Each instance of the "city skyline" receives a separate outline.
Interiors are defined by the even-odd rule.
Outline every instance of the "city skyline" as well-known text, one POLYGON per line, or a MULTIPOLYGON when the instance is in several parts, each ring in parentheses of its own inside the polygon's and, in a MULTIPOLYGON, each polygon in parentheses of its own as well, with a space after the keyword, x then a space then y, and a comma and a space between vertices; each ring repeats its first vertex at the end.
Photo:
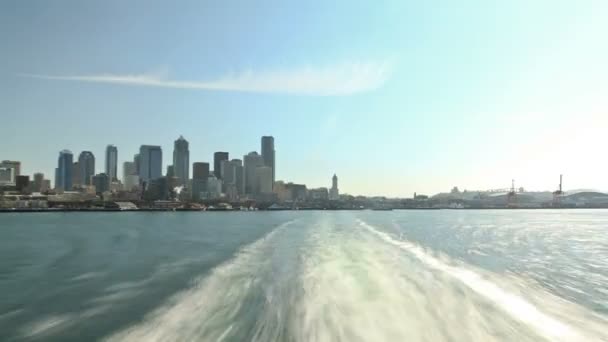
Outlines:
POLYGON ((173 142, 181 134, 190 141, 190 161, 210 161, 215 151, 227 151, 238 158, 259 147, 259 136, 273 135, 280 143, 276 180, 293 180, 313 186, 327 186, 327 176, 338 173, 341 191, 355 194, 406 197, 415 192, 433 194, 457 186, 462 189, 508 188, 512 179, 527 189, 555 191, 557 174, 567 174, 567 188, 608 190, 604 132, 608 122, 605 80, 608 76, 608 46, 603 44, 608 4, 604 1, 554 2, 546 0, 499 3, 471 0, 458 3, 444 1, 434 4, 409 1, 365 2, 316 2, 268 1, 264 5, 224 3, 209 7, 203 2, 188 1, 177 4, 139 4, 113 1, 98 3, 67 0, 59 6, 21 2, 0 3, 0 30, 5 47, 0 72, 0 120, 5 138, 0 146, 0 159, 21 160, 24 174, 42 172, 52 179, 58 151, 68 147, 75 154, 89 150, 96 156, 98 169, 104 164, 105 146, 112 144, 118 147, 118 170, 144 144, 160 145, 164 152, 162 170, 170 163, 173 142))

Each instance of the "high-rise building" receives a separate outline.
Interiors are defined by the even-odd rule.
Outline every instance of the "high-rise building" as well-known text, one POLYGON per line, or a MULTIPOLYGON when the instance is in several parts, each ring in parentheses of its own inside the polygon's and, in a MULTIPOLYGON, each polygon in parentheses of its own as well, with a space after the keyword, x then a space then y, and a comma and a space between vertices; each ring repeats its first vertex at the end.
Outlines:
POLYGON ((255 194, 257 189, 256 178, 256 168, 264 166, 264 161, 261 155, 254 151, 244 156, 244 160, 245 188, 245 193, 251 195, 255 194))
POLYGON ((174 170, 174 174, 178 181, 178 185, 185 186, 188 181, 190 176, 189 149, 189 144, 187 140, 181 135, 174 143, 173 162, 174 170))
POLYGON ((260 166, 255 169, 255 183, 256 187, 254 191, 255 194, 269 194, 273 192, 272 172, 272 168, 265 166, 260 166))
POLYGON ((166 176, 169 177, 175 177, 175 169, 173 165, 167 165, 166 176))
POLYGON ((234 159, 230 161, 235 169, 235 172, 236 176, 235 181, 236 191, 238 195, 242 195, 245 194, 245 190, 244 185, 245 185, 244 176, 244 169, 242 160, 238 159, 234 159))
POLYGON ((95 192, 98 193, 102 193, 110 190, 110 183, 111 181, 109 176, 105 173, 101 173, 91 177, 91 185, 95 186, 95 192))
POLYGON ((133 159, 135 167, 135 174, 139 175, 140 171, 140 169, 141 159, 140 154, 135 154, 133 159))
POLYGON ((116 146, 112 145, 108 145, 106 148, 105 165, 105 173, 109 176, 111 181, 117 180, 117 167, 118 161, 117 154, 117 150, 116 146))
POLYGON ((221 162, 227 160, 229 160, 229 153, 227 152, 215 152, 214 155, 214 174, 216 178, 221 179, 221 162))
POLYGON ((127 161, 123 163, 123 180, 124 190, 129 191, 133 190, 134 188, 138 186, 139 182, 139 177, 136 171, 135 164, 136 163, 127 161))
POLYGON ((49 179, 45 179, 42 181, 41 192, 43 192, 47 191, 51 189, 51 183, 49 179))
POLYGON ((261 139, 261 153, 264 161, 264 165, 272 169, 272 182, 275 183, 275 172, 276 174, 275 159, 274 137, 270 136, 263 136, 261 139))
POLYGON ((332 178, 332 186, 329 192, 329 200, 330 200, 334 201, 339 200, 338 178, 335 173, 332 178))
POLYGON ((210 172, 210 167, 209 163, 201 162, 194 162, 193 165, 192 191, 192 198, 195 200, 201 200, 201 193, 205 193, 208 189, 207 185, 210 172))
POLYGON ((88 151, 84 151, 80 153, 78 161, 80 173, 81 185, 92 185, 92 178, 95 174, 95 158, 92 152, 88 151))
POLYGON ((33 179, 32 190, 34 192, 39 192, 43 191, 42 188, 44 180, 44 174, 42 173, 34 173, 33 179))
POLYGON ((64 150, 60 152, 58 160, 58 167, 56 168, 55 183, 55 188, 60 190, 69 191, 72 189, 72 176, 73 156, 72 152, 68 150, 64 150))
POLYGON ((21 163, 22 162, 18 161, 5 160, 0 163, 0 167, 9 168, 13 168, 14 170, 14 172, 13 173, 15 178, 20 175, 21 175, 21 163))
POLYGON ((82 181, 80 173, 81 172, 79 163, 78 162, 74 162, 72 165, 72 186, 74 187, 78 187, 82 185, 82 181))
POLYGON ((160 146, 142 145, 140 148, 140 161, 139 174, 140 182, 145 182, 162 177, 162 150, 160 146))

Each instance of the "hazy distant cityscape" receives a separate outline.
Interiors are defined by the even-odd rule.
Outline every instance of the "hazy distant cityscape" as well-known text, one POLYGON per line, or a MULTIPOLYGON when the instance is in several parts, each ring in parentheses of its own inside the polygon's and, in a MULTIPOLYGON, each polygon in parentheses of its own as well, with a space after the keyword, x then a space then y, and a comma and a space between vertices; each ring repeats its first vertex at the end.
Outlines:
POLYGON ((260 153, 253 151, 245 155, 242 159, 230 158, 230 152, 220 151, 214 153, 212 163, 202 161, 190 162, 189 142, 181 135, 174 143, 172 163, 163 171, 163 152, 161 147, 156 145, 141 145, 139 152, 122 164, 122 175, 118 175, 119 151, 115 145, 107 145, 104 158, 104 172, 96 173, 96 158, 91 151, 82 151, 76 159, 73 153, 66 149, 59 152, 54 185, 41 173, 36 173, 32 176, 21 174, 21 162, 7 160, 0 162, 0 209, 41 210, 136 210, 140 209, 159 210, 178 210, 325 209, 376 209, 381 210, 404 209, 529 208, 571 208, 576 207, 599 208, 608 207, 608 194, 590 190, 562 191, 562 177, 554 192, 529 192, 522 187, 516 188, 513 180, 511 188, 475 191, 461 190, 455 187, 449 192, 429 196, 415 193, 411 198, 397 198, 354 196, 340 193, 337 174, 328 180, 329 187, 309 188, 304 184, 276 180, 276 157, 274 136, 261 137, 260 153))

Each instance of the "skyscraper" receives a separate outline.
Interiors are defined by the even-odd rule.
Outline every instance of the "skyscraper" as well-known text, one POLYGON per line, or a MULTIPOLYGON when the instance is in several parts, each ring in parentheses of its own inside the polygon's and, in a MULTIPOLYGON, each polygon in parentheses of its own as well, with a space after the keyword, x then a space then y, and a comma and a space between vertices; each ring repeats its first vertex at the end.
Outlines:
POLYGON ((118 161, 117 156, 117 150, 116 146, 112 145, 108 145, 106 148, 105 165, 105 170, 106 176, 107 174, 111 182, 117 180, 117 165, 118 161))
POLYGON ((272 182, 274 185, 275 179, 275 154, 274 141, 274 137, 270 136, 263 136, 261 139, 261 153, 264 161, 264 165, 272 169, 272 182))
POLYGON ((236 177, 235 181, 236 189, 238 195, 242 195, 245 194, 245 190, 244 185, 245 185, 244 176, 244 172, 243 161, 239 159, 234 159, 230 161, 233 165, 235 169, 236 177))
POLYGON ((139 174, 140 182, 147 182, 162 177, 162 150, 160 146, 142 145, 140 148, 140 161, 139 174))
POLYGON ((260 166, 255 169, 255 187, 254 194, 268 194, 272 193, 273 189, 272 174, 272 168, 265 166, 260 166))
POLYGON ((72 186, 75 187, 79 187, 84 184, 82 183, 80 165, 77 161, 72 164, 72 186))
POLYGON ((95 158, 92 152, 88 151, 83 151, 79 156, 78 162, 79 166, 81 183, 83 185, 92 185, 92 178, 95 174, 95 158))
POLYGON ((227 152, 215 152, 214 155, 214 174, 216 178, 221 179, 221 162, 229 159, 229 153, 227 152))
POLYGON ((332 186, 329 192, 329 200, 339 200, 338 178, 335 173, 332 178, 332 186))
POLYGON ((193 165, 192 193, 193 200, 197 200, 201 199, 200 193, 207 192, 207 185, 210 172, 209 167, 210 169, 209 163, 201 162, 194 162, 193 165))
POLYGON ((123 163, 123 184, 125 190, 130 191, 134 188, 138 186, 139 182, 139 177, 136 171, 134 162, 128 162, 128 161, 123 163))
POLYGON ((135 154, 133 160, 135 167, 135 174, 139 175, 140 171, 140 169, 141 159, 140 154, 135 154))
POLYGON ((180 136, 174 143, 173 162, 174 170, 174 174, 178 180, 178 184, 183 186, 187 184, 190 175, 189 172, 190 167, 189 158, 189 142, 182 137, 184 136, 180 136))
POLYGON ((256 193, 257 188, 256 181, 256 168, 264 166, 264 161, 261 155, 254 151, 244 156, 244 162, 245 184, 245 193, 252 195, 256 193))
POLYGON ((73 155, 71 151, 67 150, 64 150, 60 152, 58 160, 58 166, 56 169, 55 188, 60 189, 66 191, 70 191, 72 188, 72 175, 73 155))

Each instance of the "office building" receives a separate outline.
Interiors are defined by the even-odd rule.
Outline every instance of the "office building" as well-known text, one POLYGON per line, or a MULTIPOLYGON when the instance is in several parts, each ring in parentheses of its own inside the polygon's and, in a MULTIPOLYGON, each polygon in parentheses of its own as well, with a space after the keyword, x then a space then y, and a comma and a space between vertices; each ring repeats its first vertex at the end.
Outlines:
POLYGON ((17 176, 21 175, 21 163, 22 162, 18 161, 5 160, 0 163, 0 167, 5 168, 10 168, 14 169, 13 176, 14 178, 15 176, 15 181, 17 176))
POLYGON ((233 166, 235 169, 236 178, 235 179, 236 193, 239 195, 243 195, 245 194, 245 190, 244 185, 245 185, 244 178, 244 169, 242 160, 238 159, 233 159, 231 162, 233 166))
POLYGON ((30 184, 30 176, 20 175, 16 177, 16 183, 15 181, 16 186, 16 190, 19 192, 24 193, 30 192, 29 186, 30 184))
POLYGON ((140 173, 140 163, 141 159, 140 154, 135 154, 133 160, 135 167, 135 174, 139 175, 140 173))
POLYGON ((215 152, 214 155, 214 168, 213 172, 216 177, 216 178, 221 179, 221 162, 227 160, 229 160, 229 153, 227 152, 215 152))
POLYGON ((264 165, 271 168, 272 172, 272 182, 275 183, 275 175, 276 171, 275 162, 275 156, 274 137, 270 136, 263 136, 261 139, 261 153, 264 161, 264 165))
POLYGON ((217 178, 213 174, 208 177, 207 183, 207 187, 206 196, 203 197, 206 199, 217 199, 221 197, 222 191, 222 180, 217 178))
POLYGON ((178 180, 178 185, 185 186, 189 180, 190 176, 189 169, 190 171, 189 154, 189 144, 187 140, 181 135, 174 143, 173 159, 174 175, 178 180))
POLYGON ((108 145, 106 148, 105 163, 105 173, 110 177, 111 181, 117 181, 117 167, 118 161, 117 154, 117 150, 116 146, 112 145, 108 145))
POLYGON ((208 179, 210 175, 210 167, 209 163, 201 162, 194 162, 193 165, 192 192, 192 198, 195 200, 199 200, 202 198, 201 193, 207 192, 207 185, 208 179))
POLYGON ((82 183, 80 165, 77 161, 72 164, 72 186, 75 187, 79 187, 83 185, 82 183))
POLYGON ((16 172, 14 168, 10 167, 0 167, 0 186, 10 186, 15 185, 16 181, 15 172, 16 172))
POLYGON ((258 187, 256 183, 256 168, 264 166, 264 161, 261 155, 254 151, 244 156, 244 171, 245 177, 244 181, 245 185, 245 194, 251 195, 255 194, 258 187))
POLYGON ((100 193, 106 192, 110 190, 110 184, 111 180, 109 176, 105 173, 101 173, 91 177, 91 182, 92 184, 95 188, 95 192, 99 194, 100 193))
POLYGON ((335 174, 334 174, 332 178, 332 186, 329 192, 329 200, 330 200, 334 201, 339 200, 338 178, 335 174))
POLYGON ((144 183, 145 182, 162 177, 162 150, 160 146, 142 145, 140 148, 139 158, 140 162, 139 169, 139 174, 140 182, 144 183))
POLYGON ((56 168, 55 183, 55 188, 59 190, 68 191, 72 190, 72 179, 73 155, 71 151, 67 150, 64 150, 60 152, 58 160, 58 167, 56 168))
POLYGON ((42 173, 34 173, 32 187, 32 192, 41 192, 44 180, 44 174, 42 173))
POLYGON ((255 186, 254 194, 269 194, 273 192, 272 168, 265 166, 260 166, 255 169, 255 186))
POLYGON ((51 189, 51 181, 48 179, 44 179, 42 182, 41 188, 41 192, 45 192, 51 189))
POLYGON ((139 177, 136 171, 135 162, 125 161, 127 162, 123 162, 123 178, 122 176, 123 189, 126 191, 131 191, 139 185, 139 177))
POLYGON ((88 151, 84 151, 80 153, 78 161, 80 173, 81 185, 87 186, 92 185, 92 178, 95 174, 95 158, 92 152, 88 151))

